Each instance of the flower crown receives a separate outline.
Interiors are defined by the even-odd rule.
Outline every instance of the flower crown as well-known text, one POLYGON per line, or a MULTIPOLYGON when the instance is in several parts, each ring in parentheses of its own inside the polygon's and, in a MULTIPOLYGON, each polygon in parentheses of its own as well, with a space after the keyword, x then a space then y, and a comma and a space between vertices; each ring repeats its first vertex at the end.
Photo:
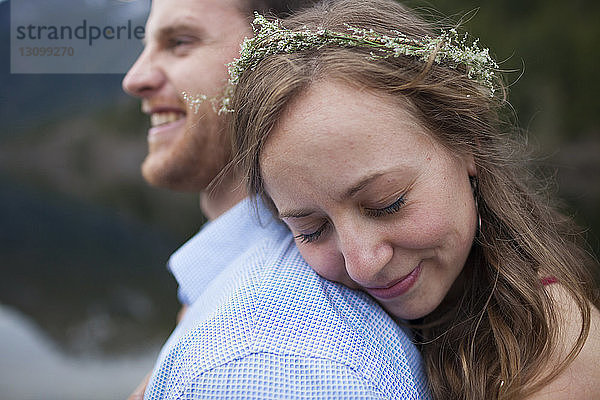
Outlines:
MULTIPOLYGON (((409 38, 400 32, 393 31, 397 36, 390 36, 351 26, 346 24, 347 32, 339 32, 323 29, 312 31, 307 28, 296 32, 280 26, 279 21, 272 22, 256 12, 253 24, 254 37, 245 38, 241 46, 240 57, 228 64, 229 80, 217 112, 231 112, 230 103, 233 90, 243 72, 247 70, 254 70, 261 60, 271 55, 280 54, 290 54, 309 49, 317 49, 330 45, 342 47, 360 47, 371 48, 369 59, 383 59, 391 57, 412 56, 426 62, 434 55, 432 62, 454 68, 465 65, 468 78, 490 89, 490 97, 494 94, 494 73, 499 67, 490 55, 487 48, 480 49, 476 38, 471 44, 467 44, 468 34, 460 35, 455 29, 443 30, 439 36, 433 38, 426 36, 419 40, 409 38)), ((204 94, 193 97, 184 92, 184 97, 189 104, 197 110, 200 104, 208 99, 204 94)), ((215 109, 218 102, 211 98, 215 109)))

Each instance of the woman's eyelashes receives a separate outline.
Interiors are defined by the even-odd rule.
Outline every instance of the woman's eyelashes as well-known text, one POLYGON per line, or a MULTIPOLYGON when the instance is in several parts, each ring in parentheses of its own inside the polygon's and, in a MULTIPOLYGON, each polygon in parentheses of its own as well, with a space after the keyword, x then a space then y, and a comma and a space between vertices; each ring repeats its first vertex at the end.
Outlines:
POLYGON ((400 210, 405 203, 405 196, 401 195, 398 199, 391 204, 385 207, 381 208, 364 208, 364 212, 367 216, 372 217, 380 217, 396 213, 400 210))
POLYGON ((309 243, 317 241, 319 238, 323 233, 327 227, 328 222, 324 222, 318 229, 311 233, 305 234, 301 233, 293 237, 296 239, 300 240, 301 243, 309 243))
MULTIPOLYGON (((401 195, 397 200, 387 206, 380 208, 363 208, 365 216, 376 218, 385 216, 397 213, 405 203, 405 196, 401 195)), ((329 221, 326 221, 314 231, 310 233, 301 233, 294 236, 294 238, 300 240, 301 243, 310 243, 318 241, 329 226, 329 221)))

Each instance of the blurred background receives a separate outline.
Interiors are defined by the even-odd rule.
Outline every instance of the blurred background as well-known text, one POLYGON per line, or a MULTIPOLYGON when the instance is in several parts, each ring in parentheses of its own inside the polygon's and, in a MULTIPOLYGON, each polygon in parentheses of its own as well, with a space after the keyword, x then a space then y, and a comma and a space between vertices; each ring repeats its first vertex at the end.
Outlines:
MULTIPOLYGON (((140 113, 139 102, 126 96, 119 85, 124 74, 10 74, 10 9, 12 0, 0 0, 0 221, 0 399, 124 399, 151 368, 158 351, 172 329, 178 307, 175 282, 164 267, 170 253, 197 231, 203 221, 196 194, 179 194, 147 186, 138 170, 146 151, 147 118, 140 113)), ((464 27, 491 49, 504 68, 518 71, 507 75, 512 84, 510 96, 521 127, 529 131, 529 141, 537 156, 532 165, 550 179, 549 190, 563 201, 563 209, 585 227, 592 250, 600 254, 600 80, 597 73, 600 42, 600 3, 589 0, 480 2, 467 0, 407 1, 410 6, 432 10, 457 20, 467 14, 464 27)), ((114 6, 115 0, 86 0, 100 11, 114 6)), ((148 9, 148 1, 136 17, 143 26, 148 9)), ((81 0, 50 0, 62 3, 61 12, 69 13, 68 3, 81 0)))

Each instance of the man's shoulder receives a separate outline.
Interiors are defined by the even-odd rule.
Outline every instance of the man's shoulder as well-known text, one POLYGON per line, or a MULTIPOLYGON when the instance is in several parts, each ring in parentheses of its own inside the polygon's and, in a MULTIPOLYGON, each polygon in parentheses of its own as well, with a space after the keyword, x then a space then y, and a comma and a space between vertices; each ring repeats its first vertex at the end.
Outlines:
POLYGON ((239 262, 245 260, 249 257, 266 257, 270 252, 269 243, 274 246, 281 241, 283 237, 289 234, 286 228, 263 210, 254 210, 250 200, 246 199, 218 218, 206 224, 203 228, 176 251, 169 259, 168 266, 179 285, 179 296, 182 303, 189 305, 195 302, 206 291, 208 286, 220 275, 226 274, 234 268, 239 268, 239 262))
POLYGON ((329 360, 357 371, 362 375, 374 378, 379 375, 398 376, 399 370, 412 371, 420 374, 421 358, 410 337, 373 299, 364 293, 324 279, 314 272, 302 258, 294 244, 282 250, 262 277, 261 284, 255 288, 255 296, 252 344, 256 352, 302 355, 329 360))
POLYGON ((192 370, 195 377, 209 376, 217 371, 230 371, 233 365, 241 363, 252 370, 271 367, 288 359, 299 365, 315 366, 347 375, 349 370, 367 386, 371 385, 389 395, 410 387, 421 387, 422 373, 418 353, 404 332, 366 295, 321 278, 305 263, 294 244, 290 234, 278 238, 268 237, 249 248, 228 267, 233 274, 226 274, 217 278, 196 302, 188 314, 192 327, 173 344, 164 358, 168 363, 162 367, 188 374, 192 370), (205 314, 205 308, 211 309, 209 314, 205 314))

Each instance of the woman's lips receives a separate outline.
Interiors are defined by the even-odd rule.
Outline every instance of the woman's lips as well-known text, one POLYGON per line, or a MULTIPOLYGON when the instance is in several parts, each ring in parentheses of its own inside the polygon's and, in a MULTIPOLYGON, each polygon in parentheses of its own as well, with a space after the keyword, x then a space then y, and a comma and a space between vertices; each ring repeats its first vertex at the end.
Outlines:
POLYGON ((420 274, 421 270, 421 263, 419 263, 417 267, 407 275, 391 285, 391 286, 384 288, 364 288, 364 290, 372 296, 379 299, 384 300, 391 299, 400 296, 405 293, 413 287, 417 280, 420 274))

